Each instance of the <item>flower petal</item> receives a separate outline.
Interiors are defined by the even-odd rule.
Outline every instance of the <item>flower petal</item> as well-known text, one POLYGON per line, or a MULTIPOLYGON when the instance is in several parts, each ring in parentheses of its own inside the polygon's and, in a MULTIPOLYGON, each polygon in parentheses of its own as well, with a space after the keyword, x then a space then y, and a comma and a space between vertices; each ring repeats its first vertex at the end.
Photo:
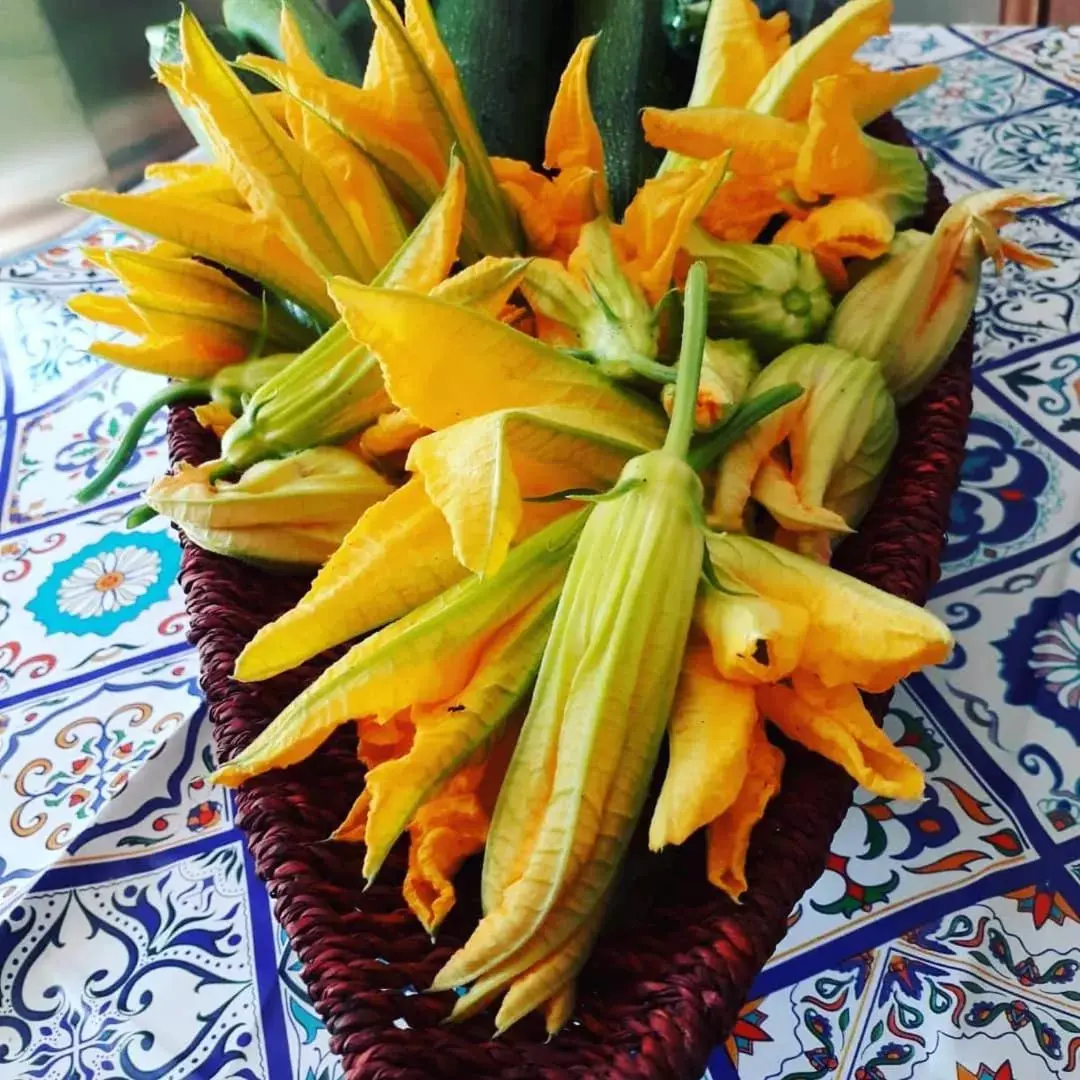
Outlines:
POLYGON ((737 683, 772 683, 788 677, 797 667, 801 658, 809 625, 809 617, 805 609, 794 603, 762 595, 730 593, 703 584, 695 612, 695 621, 706 636, 711 649, 711 662, 719 677, 737 683))
POLYGON ((855 687, 849 684, 827 688, 811 675, 796 673, 792 688, 777 685, 760 687, 757 692, 758 703, 764 714, 789 737, 841 766, 862 786, 883 797, 913 800, 922 798, 924 779, 920 769, 896 747, 871 717, 855 687))
POLYGON ((847 68, 857 50, 872 36, 888 33, 892 4, 891 0, 849 0, 783 54, 760 82, 746 106, 753 111, 794 120, 804 119, 809 111, 812 87, 818 79, 841 72, 847 68))
POLYGON ((488 816, 475 791, 483 775, 483 764, 464 768, 445 789, 420 808, 409 827, 410 845, 407 870, 402 890, 405 901, 429 934, 433 935, 453 906, 456 898, 452 879, 466 858, 482 849, 489 824, 488 816))
POLYGON ((468 307, 494 318, 498 318, 514 290, 521 284, 531 262, 525 258, 487 256, 441 282, 429 291, 432 296, 449 303, 468 307))
POLYGON ((588 84, 588 65, 599 35, 581 38, 561 77, 559 86, 549 117, 545 146, 544 168, 551 170, 564 170, 581 167, 591 170, 598 179, 601 194, 600 207, 606 206, 606 192, 604 188, 604 151, 600 133, 592 112, 588 84))
POLYGON ((730 170, 741 176, 767 177, 793 169, 806 133, 803 125, 767 115, 759 115, 740 108, 702 106, 671 110, 647 108, 641 113, 644 132, 648 143, 694 158, 707 159, 732 151, 730 170))
POLYGON ((446 279, 456 259, 464 215, 466 190, 464 170, 460 160, 454 158, 443 189, 416 228, 379 274, 378 281, 383 286, 427 293, 446 279))
POLYGON ((531 686, 550 630, 556 599, 555 590, 549 598, 541 598, 516 619, 510 620, 490 641, 479 656, 477 666, 465 686, 448 700, 410 710, 414 734, 404 752, 371 768, 365 779, 369 800, 366 813, 364 875, 370 881, 375 877, 395 841, 414 819, 420 807, 473 761, 478 753, 483 755, 531 686))
POLYGON ((478 312, 429 297, 393 290, 367 288, 339 278, 332 287, 345 319, 356 339, 366 342, 378 356, 392 400, 435 431, 469 417, 500 409, 552 404, 595 411, 608 419, 638 427, 643 439, 663 438, 664 426, 661 412, 641 397, 622 390, 587 363, 568 356, 478 312))
POLYGON ((186 9, 179 19, 185 88, 195 101, 204 127, 212 131, 215 149, 234 182, 257 216, 279 228, 295 251, 321 275, 350 274, 369 281, 378 268, 359 233, 340 192, 331 181, 321 161, 303 146, 288 137, 215 49, 194 17, 186 9))
POLYGON ((748 768, 744 782, 731 806, 709 825, 707 835, 707 870, 709 881, 736 901, 744 894, 748 886, 746 875, 746 862, 753 828, 763 816, 768 803, 780 790, 785 755, 766 738, 763 724, 759 721, 753 729, 748 757, 748 768))
POLYGON ((215 782, 235 785, 255 775, 305 759, 341 724, 358 715, 388 719, 403 708, 445 700, 465 687, 483 651, 498 630, 563 580, 582 523, 580 514, 556 522, 515 549, 496 576, 464 580, 356 645, 298 696, 236 758, 222 766, 215 775, 215 782))
POLYGON ((703 636, 692 636, 683 660, 679 684, 668 725, 669 763, 649 828, 649 850, 657 851, 669 844, 679 844, 730 808, 744 783, 748 767, 751 736, 758 724, 753 688, 724 680, 714 666, 709 643, 703 636))
POLYGON ((291 298, 309 311, 331 321, 335 316, 322 278, 292 251, 270 224, 257 220, 250 211, 197 197, 172 195, 167 188, 140 194, 120 194, 92 190, 69 193, 62 200, 68 204, 103 216, 174 243, 187 250, 238 271, 291 298))
POLYGON ((456 424, 421 439, 412 447, 406 467, 421 476, 428 495, 446 517, 454 539, 455 557, 470 570, 483 575, 495 572, 504 560, 524 515, 524 500, 576 488, 604 489, 615 481, 629 458, 658 445, 642 440, 635 429, 580 410, 552 406, 494 412, 456 424))
POLYGON ((348 534, 338 551, 328 560, 299 604, 260 630, 239 656, 234 677, 242 681, 258 681, 293 667, 330 646, 348 640, 398 618, 465 578, 467 570, 454 558, 451 536, 444 517, 429 499, 420 480, 416 478, 368 509, 348 534))
POLYGON ((692 224, 712 197, 727 169, 728 158, 727 154, 705 162, 659 175, 646 181, 632 200, 617 231, 617 236, 626 253, 626 268, 629 276, 638 283, 652 303, 657 303, 670 286, 676 257, 692 224))
POLYGON ((751 494, 754 499, 765 507, 776 522, 788 530, 802 532, 823 530, 839 534, 854 532, 841 515, 821 506, 808 505, 803 500, 792 478, 791 471, 772 455, 764 460, 754 478, 751 494))
POLYGON ((860 126, 864 126, 893 108, 902 101, 926 88, 940 76, 941 70, 937 65, 925 65, 905 68, 897 71, 872 69, 856 61, 843 71, 844 77, 852 82, 856 118, 860 126))
POLYGON ((782 10, 769 19, 763 19, 754 0, 713 0, 709 7, 701 43, 695 80, 689 102, 690 106, 744 106, 766 74, 789 47, 789 14, 782 10))
POLYGON ((872 692, 882 692, 921 667, 946 661, 952 649, 952 634, 937 617, 913 604, 804 557, 750 537, 728 533, 708 535, 707 544, 714 566, 763 596, 804 607, 809 616, 809 625, 799 667, 818 676, 827 687, 850 683, 872 692))

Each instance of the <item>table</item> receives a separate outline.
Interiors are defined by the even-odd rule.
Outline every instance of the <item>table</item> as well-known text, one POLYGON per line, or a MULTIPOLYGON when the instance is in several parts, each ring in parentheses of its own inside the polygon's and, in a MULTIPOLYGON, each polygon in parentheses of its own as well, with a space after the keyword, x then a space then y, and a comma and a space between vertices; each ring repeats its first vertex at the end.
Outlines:
MULTIPOLYGON (((833 846, 826 871, 792 913, 788 935, 760 977, 730 1041, 711 1056, 711 1078, 1037 1080, 1074 1073, 1080 1056, 1080 34, 1061 29, 902 27, 867 51, 874 65, 941 62, 943 79, 899 112, 952 198, 990 184, 1057 191, 1073 201, 1016 227, 1018 239, 1058 262, 1049 273, 989 275, 980 297, 975 413, 934 609, 955 629, 959 645, 951 663, 910 680, 896 695, 888 730, 928 772, 928 798, 919 806, 859 794, 833 846)), ((129 469, 100 502, 76 509, 71 494, 100 468, 124 423, 157 380, 101 364, 84 351, 96 330, 64 309, 75 291, 110 288, 79 252, 80 243, 140 243, 136 237, 94 220, 66 238, 0 266, 0 494, 0 1079, 331 1080, 341 1074, 235 826, 229 796, 204 782, 213 758, 176 576, 179 548, 167 527, 154 521, 128 533, 123 522, 145 484, 165 467, 164 417, 149 428, 129 469)))

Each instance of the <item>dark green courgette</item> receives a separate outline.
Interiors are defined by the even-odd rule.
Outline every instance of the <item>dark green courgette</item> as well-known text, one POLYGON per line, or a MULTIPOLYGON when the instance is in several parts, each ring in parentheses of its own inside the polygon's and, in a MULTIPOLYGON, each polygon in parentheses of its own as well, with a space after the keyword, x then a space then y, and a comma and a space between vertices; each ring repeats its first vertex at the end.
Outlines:
POLYGON ((436 15, 439 32, 456 67, 486 149, 493 155, 512 157, 538 165, 542 158, 546 122, 559 72, 553 45, 557 34, 567 21, 564 0, 437 0, 436 15))
POLYGON ((678 104, 676 84, 662 22, 663 0, 578 0, 575 10, 575 39, 599 32, 600 37, 590 63, 589 80, 591 103, 604 145, 607 180, 614 213, 618 218, 643 182, 657 171, 662 154, 644 142, 639 113, 646 106, 672 107, 678 104))

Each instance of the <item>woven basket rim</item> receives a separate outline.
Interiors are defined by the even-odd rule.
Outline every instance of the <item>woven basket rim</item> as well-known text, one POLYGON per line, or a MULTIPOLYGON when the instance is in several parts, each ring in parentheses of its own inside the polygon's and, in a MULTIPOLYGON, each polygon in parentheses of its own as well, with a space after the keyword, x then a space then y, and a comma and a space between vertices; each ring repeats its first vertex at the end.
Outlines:
MULTIPOLYGON (((359 790, 362 770, 355 759, 355 735, 342 731, 305 763, 249 781, 235 796, 238 826, 246 833, 258 873, 267 883, 278 919, 294 943, 314 1005, 329 1027, 332 1049, 343 1056, 348 1080, 452 1078, 671 1078, 698 1080, 710 1051, 730 1030, 752 981, 784 933, 792 906, 823 869, 830 842, 849 805, 854 785, 838 768, 799 747, 788 747, 783 789, 754 833, 748 872, 751 889, 739 907, 706 885, 700 837, 667 855, 632 862, 627 890, 635 918, 615 918, 581 977, 578 1019, 549 1045, 529 1022, 493 1042, 489 1015, 456 1028, 441 1027, 451 996, 417 994, 469 932, 478 912, 475 875, 468 866, 458 878, 459 902, 433 947, 399 896, 405 856, 400 844, 387 863, 386 876, 365 893, 356 850, 323 842, 359 790)), ((957 484, 970 403, 973 342, 970 326, 944 370, 921 397, 901 413, 901 438, 881 492, 859 531, 836 555, 839 568, 916 603, 923 603, 936 580, 951 496, 957 484)), ((198 549, 183 538, 182 580, 218 754, 231 758, 341 649, 263 684, 238 684, 230 678, 235 657, 257 629, 298 600, 307 581, 269 575, 198 549)), ((217 445, 184 405, 170 410, 169 444, 172 461, 201 462, 217 455, 217 445)), ((927 213, 918 225, 930 229, 947 205, 941 186, 931 174, 927 213)), ((888 116, 877 122, 875 135, 908 143, 902 127, 888 116)), ((888 703, 884 694, 869 703, 880 720, 888 703)))

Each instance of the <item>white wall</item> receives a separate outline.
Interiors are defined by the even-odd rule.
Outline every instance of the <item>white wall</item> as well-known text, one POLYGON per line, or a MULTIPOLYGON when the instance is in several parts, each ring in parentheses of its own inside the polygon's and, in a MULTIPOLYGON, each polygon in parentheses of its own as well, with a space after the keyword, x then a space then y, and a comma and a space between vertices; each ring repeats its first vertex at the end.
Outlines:
POLYGON ((999 19, 999 6, 997 0, 894 0, 894 22, 901 23, 997 23, 999 19))

